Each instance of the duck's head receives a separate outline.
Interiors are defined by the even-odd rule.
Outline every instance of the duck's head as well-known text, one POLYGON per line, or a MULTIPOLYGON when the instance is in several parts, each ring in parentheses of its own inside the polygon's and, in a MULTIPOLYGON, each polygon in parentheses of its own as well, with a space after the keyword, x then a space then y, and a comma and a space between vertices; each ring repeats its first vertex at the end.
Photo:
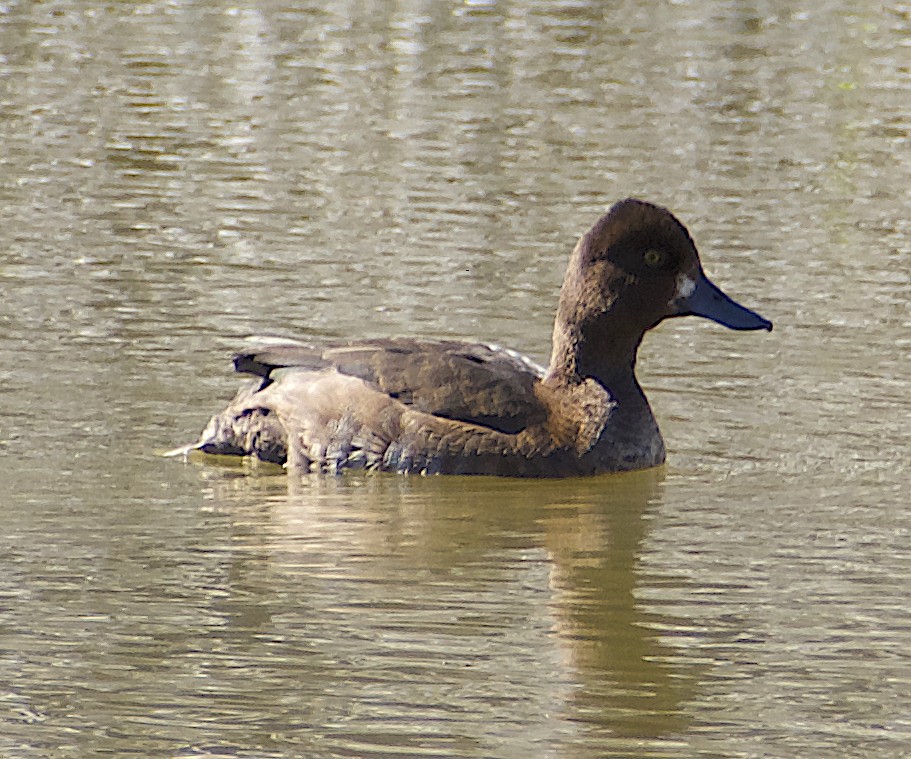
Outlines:
POLYGON ((579 240, 573 252, 562 289, 555 328, 555 360, 559 342, 569 341, 580 365, 573 369, 580 374, 602 374, 597 365, 633 358, 643 333, 667 318, 689 315, 702 316, 734 330, 772 330, 772 323, 731 299, 709 280, 703 271, 695 244, 685 227, 665 208, 639 200, 627 199, 617 203, 579 240))

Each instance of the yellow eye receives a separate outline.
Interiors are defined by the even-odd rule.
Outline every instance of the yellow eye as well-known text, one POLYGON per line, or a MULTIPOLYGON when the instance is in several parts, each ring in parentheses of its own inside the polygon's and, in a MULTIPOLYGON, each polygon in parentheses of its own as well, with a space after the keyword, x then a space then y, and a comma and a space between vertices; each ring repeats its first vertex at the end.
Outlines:
POLYGON ((643 256, 644 263, 648 266, 652 268, 659 266, 664 261, 664 256, 661 251, 654 249, 648 249, 643 256))

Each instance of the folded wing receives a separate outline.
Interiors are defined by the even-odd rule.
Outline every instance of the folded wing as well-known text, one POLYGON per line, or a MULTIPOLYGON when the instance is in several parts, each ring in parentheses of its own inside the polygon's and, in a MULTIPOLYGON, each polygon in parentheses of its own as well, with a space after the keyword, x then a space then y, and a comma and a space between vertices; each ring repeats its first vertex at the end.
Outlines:
POLYGON ((264 341, 234 356, 235 369, 263 378, 260 390, 281 379, 286 372, 334 370, 344 375, 360 379, 372 388, 401 403, 427 414, 489 428, 507 434, 516 434, 529 425, 543 421, 546 413, 535 395, 534 386, 543 374, 542 369, 521 355, 496 346, 450 341, 431 342, 402 339, 387 339, 342 344, 314 345, 285 341, 264 341))

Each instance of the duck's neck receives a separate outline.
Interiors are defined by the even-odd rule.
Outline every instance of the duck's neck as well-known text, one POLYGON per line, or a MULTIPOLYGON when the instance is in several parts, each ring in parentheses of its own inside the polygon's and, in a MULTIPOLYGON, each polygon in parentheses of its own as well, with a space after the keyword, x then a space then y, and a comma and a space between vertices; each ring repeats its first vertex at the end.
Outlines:
POLYGON ((609 390, 616 400, 645 398, 635 376, 635 365, 638 349, 641 342, 641 335, 632 335, 613 327, 603 319, 587 324, 572 324, 558 318, 554 329, 551 359, 545 379, 545 383, 552 386, 570 386, 592 377, 609 390))
POLYGON ((634 366, 643 331, 629 328, 629 320, 616 313, 618 294, 615 289, 621 279, 611 274, 611 264, 606 261, 588 261, 595 234, 594 228, 579 240, 571 256, 560 294, 554 326, 551 358, 544 382, 554 388, 575 386, 591 378, 602 384, 616 398, 641 396, 641 390, 636 380, 634 366))
POLYGON ((578 404, 576 391, 595 379, 607 392, 612 407, 591 442, 589 453, 611 471, 656 466, 665 461, 665 449, 659 428, 648 401, 635 376, 635 363, 641 335, 634 338, 619 331, 594 335, 578 329, 563 328, 558 321, 555 331, 551 361, 543 383, 574 406, 578 404))

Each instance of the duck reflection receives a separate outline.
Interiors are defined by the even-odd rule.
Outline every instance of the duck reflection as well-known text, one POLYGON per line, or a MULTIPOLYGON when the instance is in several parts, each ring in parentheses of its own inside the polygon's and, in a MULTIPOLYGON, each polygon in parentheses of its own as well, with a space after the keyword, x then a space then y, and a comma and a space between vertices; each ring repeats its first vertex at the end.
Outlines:
POLYGON ((675 621, 638 600, 644 586, 655 581, 640 568, 651 525, 660 503, 661 469, 600 478, 539 482, 483 478, 400 478, 392 476, 257 478, 225 478, 215 483, 215 498, 234 510, 236 523, 245 526, 237 541, 246 545, 231 576, 231 617, 239 629, 253 623, 252 634, 276 633, 276 618, 296 620, 280 636, 321 651, 323 660, 340 663, 322 668, 316 678, 349 704, 363 702, 365 676, 381 691, 370 691, 372 700, 388 695, 399 717, 408 720, 410 690, 419 689, 425 700, 445 692, 449 710, 485 703, 490 719, 504 720, 503 703, 513 698, 541 716, 534 728, 522 727, 544 741, 571 731, 573 747, 613 740, 662 740, 687 729, 682 704, 692 699, 697 674, 661 636, 675 621), (270 497, 242 506, 237 496, 255 486, 270 497), (248 597, 260 611, 252 613, 235 602, 248 597))
POLYGON ((677 652, 661 640, 659 631, 676 625, 670 618, 648 609, 636 597, 648 580, 641 569, 641 556, 660 491, 660 477, 652 471, 612 479, 577 496, 571 508, 548 508, 544 517, 544 538, 552 559, 551 583, 558 635, 568 661, 580 679, 574 695, 571 717, 620 737, 657 738, 685 730, 680 704, 692 697, 693 674, 670 664, 677 652))

